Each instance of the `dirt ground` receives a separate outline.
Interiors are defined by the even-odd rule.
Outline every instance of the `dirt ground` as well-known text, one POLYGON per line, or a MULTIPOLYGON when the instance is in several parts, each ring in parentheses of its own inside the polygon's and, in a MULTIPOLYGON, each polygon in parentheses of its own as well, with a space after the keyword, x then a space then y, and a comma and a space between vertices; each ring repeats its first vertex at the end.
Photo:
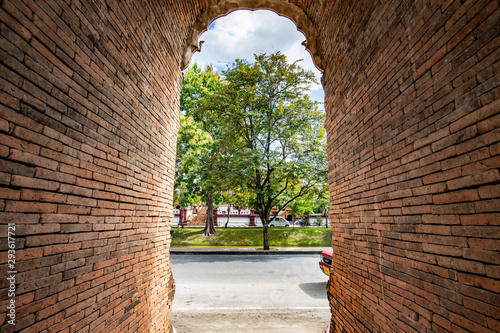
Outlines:
POLYGON ((324 333, 330 321, 330 314, 328 309, 319 309, 313 311, 309 310, 305 311, 263 310, 211 312, 189 312, 185 311, 172 313, 172 318, 174 327, 177 333, 324 333))

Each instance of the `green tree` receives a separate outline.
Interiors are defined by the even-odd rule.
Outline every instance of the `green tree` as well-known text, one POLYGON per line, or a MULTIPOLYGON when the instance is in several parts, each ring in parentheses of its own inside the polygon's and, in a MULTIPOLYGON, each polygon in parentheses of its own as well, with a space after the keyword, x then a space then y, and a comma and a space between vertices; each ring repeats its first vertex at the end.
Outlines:
POLYGON ((199 173, 203 165, 200 156, 204 156, 208 154, 211 148, 212 141, 209 135, 201 129, 191 116, 187 116, 180 114, 180 129, 178 133, 177 148, 177 155, 175 169, 174 194, 174 201, 179 203, 182 207, 189 206, 199 202, 203 194, 203 185, 200 181, 199 173))
POLYGON ((253 63, 238 59, 223 72, 224 82, 217 91, 200 99, 195 111, 199 118, 204 117, 224 126, 218 128, 219 159, 214 162, 215 170, 224 177, 221 184, 227 188, 235 187, 252 194, 253 204, 263 224, 264 249, 269 250, 269 234, 268 230, 269 218, 273 205, 282 209, 295 200, 306 195, 326 182, 327 173, 325 132, 323 128, 324 114, 307 94, 310 84, 315 82, 313 74, 300 68, 297 62, 288 63, 285 56, 279 53, 268 55, 264 54, 256 55, 253 63))
POLYGON ((176 175, 174 187, 174 199, 185 205, 193 204, 197 200, 204 200, 207 204, 208 211, 206 225, 203 232, 207 236, 216 232, 213 219, 214 193, 220 186, 218 180, 218 173, 216 169, 217 160, 219 153, 221 136, 220 125, 215 123, 208 115, 197 112, 199 101, 206 99, 218 91, 223 83, 219 75, 209 67, 202 71, 195 63, 185 74, 181 93, 180 106, 181 104, 180 127, 177 144, 176 175))

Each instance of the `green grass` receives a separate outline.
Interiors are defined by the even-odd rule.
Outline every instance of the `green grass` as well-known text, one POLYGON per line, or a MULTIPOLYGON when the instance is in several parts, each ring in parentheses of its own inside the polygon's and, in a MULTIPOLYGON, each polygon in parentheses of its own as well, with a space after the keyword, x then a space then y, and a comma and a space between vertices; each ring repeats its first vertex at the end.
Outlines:
MULTIPOLYGON (((207 237, 202 234, 203 228, 177 228, 172 230, 172 246, 214 246, 237 247, 251 246, 252 247, 261 247, 263 243, 263 233, 262 228, 237 228, 231 229, 217 228, 217 234, 207 237)), ((269 232, 270 246, 275 247, 327 247, 331 246, 331 241, 332 233, 330 228, 297 228, 294 230, 291 228, 270 228, 269 232)))

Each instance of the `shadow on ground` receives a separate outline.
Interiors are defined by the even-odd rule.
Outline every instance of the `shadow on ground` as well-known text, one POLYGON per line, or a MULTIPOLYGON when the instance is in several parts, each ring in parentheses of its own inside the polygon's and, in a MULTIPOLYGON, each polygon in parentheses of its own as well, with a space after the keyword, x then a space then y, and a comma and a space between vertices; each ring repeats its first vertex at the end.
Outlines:
POLYGON ((325 282, 303 283, 299 284, 299 286, 302 290, 303 291, 311 297, 317 299, 321 299, 325 298, 327 282, 325 280, 325 282))

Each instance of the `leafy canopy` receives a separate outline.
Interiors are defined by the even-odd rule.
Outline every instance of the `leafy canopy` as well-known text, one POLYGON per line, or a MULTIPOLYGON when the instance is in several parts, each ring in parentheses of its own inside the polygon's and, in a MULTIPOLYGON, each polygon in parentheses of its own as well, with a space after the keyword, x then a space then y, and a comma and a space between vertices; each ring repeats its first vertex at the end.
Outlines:
POLYGON ((208 192, 218 193, 218 199, 233 204, 250 204, 255 208, 265 226, 274 205, 280 210, 288 205, 296 212, 304 214, 323 209, 327 204, 327 181, 326 136, 323 126, 324 114, 316 102, 310 100, 308 93, 310 85, 315 82, 314 74, 299 67, 298 62, 288 63, 284 55, 278 52, 273 54, 257 54, 254 62, 238 59, 230 65, 219 76, 210 66, 202 71, 196 64, 186 72, 181 93, 181 128, 178 141, 178 156, 176 165, 175 198, 184 205, 203 199, 208 192))
POLYGON ((199 99, 196 109, 197 119, 203 119, 222 126, 216 130, 219 140, 217 170, 221 176, 220 186, 224 188, 236 188, 250 194, 251 204, 256 208, 263 222, 267 224, 269 214, 273 206, 281 208, 325 184, 327 180, 326 147, 325 132, 323 126, 324 114, 318 107, 318 103, 311 101, 307 93, 310 84, 314 82, 314 75, 300 67, 297 62, 288 63, 285 56, 278 52, 270 55, 264 54, 256 55, 254 63, 238 59, 223 71, 224 82, 216 92, 199 99))

